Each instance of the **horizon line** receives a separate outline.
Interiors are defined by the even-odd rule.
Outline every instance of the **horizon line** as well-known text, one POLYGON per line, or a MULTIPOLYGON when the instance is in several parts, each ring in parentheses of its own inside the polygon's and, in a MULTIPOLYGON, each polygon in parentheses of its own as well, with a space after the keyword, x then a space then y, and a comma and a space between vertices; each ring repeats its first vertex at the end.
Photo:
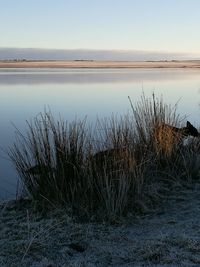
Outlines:
POLYGON ((200 53, 188 52, 182 52, 158 50, 141 50, 133 49, 129 50, 127 49, 109 49, 71 48, 62 49, 60 48, 42 48, 28 47, 24 48, 20 47, 0 47, 0 60, 13 59, 19 59, 36 60, 36 59, 47 60, 98 60, 131 61, 145 61, 149 60, 153 61, 164 60, 185 60, 200 59, 200 53))
POLYGON ((71 50, 75 51, 79 50, 86 51, 100 51, 105 52, 103 51, 124 52, 145 52, 150 53, 148 52, 159 53, 163 53, 187 54, 200 54, 200 52, 188 51, 179 51, 175 50, 171 51, 169 50, 165 50, 159 49, 161 50, 151 49, 134 49, 110 48, 80 48, 82 47, 76 48, 66 48, 40 47, 26 47, 8 46, 0 46, 0 49, 23 49, 44 50, 71 50))

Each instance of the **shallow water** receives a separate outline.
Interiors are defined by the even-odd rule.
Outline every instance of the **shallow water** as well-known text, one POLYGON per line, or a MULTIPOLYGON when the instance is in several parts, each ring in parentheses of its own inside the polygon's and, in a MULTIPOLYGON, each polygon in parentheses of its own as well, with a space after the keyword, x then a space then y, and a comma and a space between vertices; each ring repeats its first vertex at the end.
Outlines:
POLYGON ((165 102, 173 105, 179 102, 178 107, 178 112, 182 115, 188 115, 188 119, 196 126, 200 126, 199 118, 200 112, 199 106, 200 102, 200 70, 178 69, 0 69, 0 148, 0 198, 14 197, 18 178, 14 169, 9 161, 5 151, 14 141, 14 136, 15 128, 13 124, 19 129, 23 131, 26 125, 26 121, 34 117, 45 108, 50 108, 55 117, 59 115, 69 121, 75 118, 83 118, 87 115, 89 121, 94 122, 97 117, 106 117, 112 114, 123 114, 130 110, 128 96, 132 98, 133 103, 139 101, 143 91, 146 96, 151 96, 153 92, 158 96, 162 94, 165 102))

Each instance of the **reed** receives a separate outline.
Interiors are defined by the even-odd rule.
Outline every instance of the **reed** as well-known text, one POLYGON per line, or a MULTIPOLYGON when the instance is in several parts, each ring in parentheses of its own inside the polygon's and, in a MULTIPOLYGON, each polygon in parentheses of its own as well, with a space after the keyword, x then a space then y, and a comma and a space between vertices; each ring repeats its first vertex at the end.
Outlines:
POLYGON ((46 112, 38 116, 31 122, 27 122, 28 128, 27 134, 24 136, 19 131, 17 132, 16 141, 13 148, 11 148, 9 154, 15 165, 27 192, 32 198, 43 202, 46 201, 50 204, 53 203, 63 203, 68 202, 73 203, 79 201, 78 198, 80 198, 87 193, 87 183, 84 171, 84 167, 86 159, 86 152, 88 149, 87 135, 85 127, 86 121, 75 121, 71 123, 64 122, 63 120, 55 121, 53 117, 50 113, 46 112))
POLYGON ((110 119, 98 120, 96 127, 95 135, 97 138, 94 143, 94 152, 89 161, 90 165, 89 169, 91 173, 91 176, 94 181, 94 186, 97 192, 99 209, 101 214, 103 214, 108 218, 112 218, 114 221, 117 216, 125 214, 129 209, 133 209, 137 199, 140 198, 143 187, 145 169, 145 158, 137 159, 135 153, 134 143, 133 118, 129 115, 121 117, 112 116, 110 119))
POLYGON ((174 130, 175 127, 180 128, 184 121, 186 117, 181 117, 177 112, 177 105, 173 106, 165 104, 162 98, 156 98, 153 93, 152 98, 146 98, 145 95, 142 95, 141 100, 134 107, 130 99, 134 119, 135 129, 135 138, 136 146, 139 145, 139 153, 143 154, 147 153, 152 155, 151 158, 153 158, 156 165, 156 170, 168 169, 167 172, 171 169, 172 166, 176 165, 181 172, 181 168, 182 154, 184 153, 184 149, 182 141, 183 140, 183 136, 176 133, 174 130), (174 127, 170 127, 171 124, 174 127))
POLYGON ((27 123, 27 132, 24 136, 18 131, 16 135, 16 141, 9 151, 9 155, 21 177, 22 183, 28 195, 41 206, 54 208, 59 205, 70 206, 74 212, 85 215, 89 218, 94 215, 103 219, 115 219, 127 213, 144 207, 168 188, 181 179, 187 181, 197 177, 199 168, 198 157, 200 145, 199 139, 185 147, 182 143, 183 137, 179 131, 184 119, 177 115, 176 108, 165 104, 161 98, 147 98, 143 95, 140 102, 133 104, 130 99, 132 114, 119 117, 114 115, 110 118, 98 120, 95 126, 89 126, 86 120, 78 120, 68 123, 61 119, 55 120, 50 112, 43 112, 32 121, 27 123), (174 125, 169 127, 164 125, 174 125))

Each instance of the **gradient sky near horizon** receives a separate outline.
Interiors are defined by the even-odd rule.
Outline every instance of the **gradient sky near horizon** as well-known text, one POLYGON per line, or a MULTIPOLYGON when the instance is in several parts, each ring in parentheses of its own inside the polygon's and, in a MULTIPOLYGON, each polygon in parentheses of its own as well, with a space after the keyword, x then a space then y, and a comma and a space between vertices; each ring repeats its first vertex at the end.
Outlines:
POLYGON ((11 0, 0 0, 0 47, 41 48, 72 49, 105 49, 128 50, 141 50, 177 52, 200 53, 200 35, 199 31, 200 21, 200 0, 168 0, 164 1, 160 0, 19 0, 15 1, 11 0))

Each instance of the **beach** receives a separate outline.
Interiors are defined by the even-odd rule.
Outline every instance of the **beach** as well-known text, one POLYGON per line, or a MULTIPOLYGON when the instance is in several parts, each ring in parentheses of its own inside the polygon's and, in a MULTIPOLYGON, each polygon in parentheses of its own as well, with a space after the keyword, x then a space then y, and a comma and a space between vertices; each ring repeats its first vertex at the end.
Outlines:
POLYGON ((38 61, 18 60, 20 61, 14 60, 15 61, 7 60, 1 60, 0 63, 0 68, 95 68, 150 68, 191 68, 189 69, 196 68, 200 68, 200 60, 177 61, 103 61, 83 60, 66 61, 58 60, 60 61, 55 60, 43 61, 38 61))

